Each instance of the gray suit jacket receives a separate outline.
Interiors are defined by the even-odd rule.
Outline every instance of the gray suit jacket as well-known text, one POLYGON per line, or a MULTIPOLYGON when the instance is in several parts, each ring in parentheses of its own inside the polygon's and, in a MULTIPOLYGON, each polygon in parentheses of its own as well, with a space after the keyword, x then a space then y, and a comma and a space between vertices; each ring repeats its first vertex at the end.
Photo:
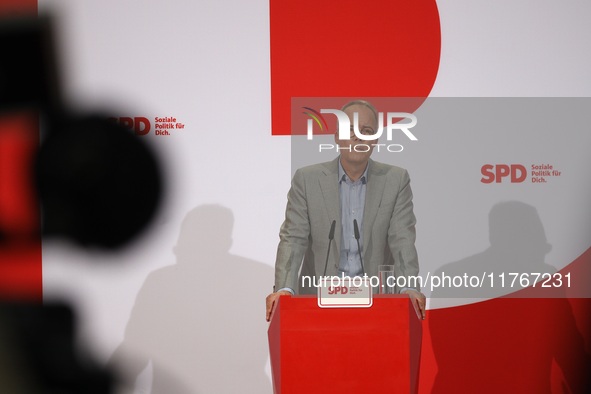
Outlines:
MULTIPOLYGON (((338 270, 341 235, 340 201, 338 183, 338 158, 330 162, 318 164, 296 170, 288 196, 285 220, 281 228, 275 268, 275 290, 287 287, 295 290, 300 294, 313 294, 317 289, 303 287, 300 278, 304 276, 317 277, 323 275, 329 241, 329 234, 332 221, 336 219, 336 228, 327 269, 327 275, 338 275, 338 270)), ((378 266, 384 264, 394 264, 396 276, 418 275, 419 268, 415 242, 415 225, 416 221, 413 211, 412 194, 408 172, 401 168, 376 162, 370 159, 367 178, 367 186, 363 222, 363 237, 362 256, 365 270, 368 276, 378 275, 378 266)))

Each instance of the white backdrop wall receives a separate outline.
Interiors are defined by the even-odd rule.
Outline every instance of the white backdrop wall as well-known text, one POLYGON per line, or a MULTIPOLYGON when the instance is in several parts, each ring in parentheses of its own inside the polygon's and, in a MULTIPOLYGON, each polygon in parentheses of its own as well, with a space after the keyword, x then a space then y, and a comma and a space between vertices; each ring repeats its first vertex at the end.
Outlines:
MULTIPOLYGON (((141 375, 135 392, 149 392, 151 386, 181 381, 185 388, 175 387, 176 392, 240 392, 235 387, 247 384, 253 393, 271 393, 270 379, 264 375, 266 345, 263 296, 271 290, 274 258, 292 172, 290 138, 270 135, 269 8, 268 0, 203 0, 199 1, 113 0, 39 0, 40 12, 52 12, 58 23, 58 39, 67 99, 79 109, 102 108, 117 111, 116 115, 150 119, 152 131, 145 137, 163 157, 168 190, 166 202, 151 228, 139 241, 117 255, 78 249, 56 241, 43 242, 43 283, 45 300, 66 297, 75 303, 80 317, 80 340, 105 364, 123 343, 119 356, 137 355, 141 375), (208 341, 218 346, 235 347, 252 356, 225 365, 222 377, 217 372, 226 359, 217 346, 205 346, 208 341), (172 130, 168 136, 155 135, 155 117, 173 117, 186 127, 172 130), (138 333, 137 325, 145 324, 144 331, 170 329, 171 342, 148 345, 150 339, 138 333), (145 369, 143 362, 156 354, 163 358, 145 369), (168 312, 176 307, 194 311, 183 316, 168 312), (179 347, 178 358, 168 358, 167 348, 179 347), (191 374, 191 365, 199 365, 204 374, 191 374), (193 238, 188 244, 178 236, 193 238), (237 323, 230 315, 244 318, 237 323), (245 339, 240 332, 253 334, 245 339), (223 280, 234 272, 233 280, 223 280)), ((591 3, 583 0, 550 1, 528 0, 507 1, 457 0, 438 2, 441 22, 442 46, 440 70, 431 95, 437 97, 587 97, 591 92, 591 54, 586 49, 591 37, 591 3)), ((573 205, 582 206, 579 239, 563 235, 563 216, 538 194, 500 188, 457 223, 469 233, 469 242, 440 248, 436 205, 432 204, 433 187, 428 169, 442 165, 428 143, 447 143, 427 138, 423 150, 393 160, 412 173, 418 222, 419 254, 430 271, 488 247, 488 214, 494 202, 515 198, 536 206, 557 255, 548 256, 560 269, 589 247, 589 187, 579 189, 573 205)), ((564 166, 572 170, 562 185, 567 191, 589 177, 583 167, 590 164, 584 160, 564 166)), ((534 162, 555 157, 545 153, 537 156, 524 151, 516 154, 489 155, 490 160, 534 162)), ((472 188, 481 188, 479 168, 489 160, 476 157, 464 168, 475 172, 472 188)), ((527 140, 518 145, 527 150, 527 140)))

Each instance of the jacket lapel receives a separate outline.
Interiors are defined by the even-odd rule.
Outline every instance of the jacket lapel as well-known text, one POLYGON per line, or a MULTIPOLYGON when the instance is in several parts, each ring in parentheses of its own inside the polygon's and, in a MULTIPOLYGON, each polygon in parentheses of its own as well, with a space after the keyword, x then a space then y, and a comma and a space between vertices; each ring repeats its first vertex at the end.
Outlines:
POLYGON ((363 221, 363 249, 362 254, 364 258, 367 249, 367 245, 370 245, 371 230, 373 227, 381 201, 385 185, 385 178, 378 170, 374 162, 370 159, 369 163, 367 185, 363 221))
MULTIPOLYGON (((341 223, 341 211, 338 187, 338 158, 326 164, 323 176, 322 174, 319 179, 320 186, 322 193, 325 206, 331 221, 336 219, 336 223, 334 236, 335 248, 331 250, 331 256, 338 256, 331 260, 336 261, 338 267, 338 258, 341 245, 340 246, 342 228, 341 223)), ((330 229, 330 222, 328 225, 328 229, 330 229)), ((328 231, 326 236, 328 237, 328 231)))

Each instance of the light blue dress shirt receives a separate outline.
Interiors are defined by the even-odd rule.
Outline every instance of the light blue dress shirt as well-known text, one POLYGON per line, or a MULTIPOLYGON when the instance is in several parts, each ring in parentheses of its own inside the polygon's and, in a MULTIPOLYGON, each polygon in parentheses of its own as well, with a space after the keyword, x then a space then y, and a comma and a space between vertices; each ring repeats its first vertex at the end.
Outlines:
POLYGON ((363 239, 362 234, 364 209, 367 184, 367 167, 362 175, 357 181, 353 182, 346 174, 339 159, 339 191, 341 211, 341 222, 342 226, 339 268, 339 272, 347 276, 353 277, 363 275, 363 271, 361 261, 361 252, 358 248, 357 240, 355 238, 354 226, 353 221, 357 220, 358 227, 360 235, 359 245, 363 250, 363 239))

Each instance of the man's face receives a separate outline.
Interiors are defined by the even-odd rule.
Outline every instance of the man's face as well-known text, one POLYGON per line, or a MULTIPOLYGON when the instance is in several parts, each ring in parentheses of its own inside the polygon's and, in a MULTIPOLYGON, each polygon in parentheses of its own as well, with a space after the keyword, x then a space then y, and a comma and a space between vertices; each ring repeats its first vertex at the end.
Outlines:
POLYGON ((377 143, 377 139, 371 140, 362 140, 355 136, 353 129, 354 122, 353 113, 358 112, 358 129, 362 134, 369 135, 374 134, 377 130, 377 120, 372 110, 364 105, 352 105, 346 108, 344 112, 348 115, 351 124, 350 133, 350 139, 339 140, 337 131, 335 134, 335 142, 339 145, 340 149, 341 159, 349 163, 360 165, 368 162, 373 150, 373 144, 377 143))

